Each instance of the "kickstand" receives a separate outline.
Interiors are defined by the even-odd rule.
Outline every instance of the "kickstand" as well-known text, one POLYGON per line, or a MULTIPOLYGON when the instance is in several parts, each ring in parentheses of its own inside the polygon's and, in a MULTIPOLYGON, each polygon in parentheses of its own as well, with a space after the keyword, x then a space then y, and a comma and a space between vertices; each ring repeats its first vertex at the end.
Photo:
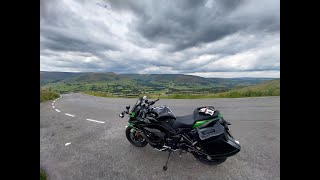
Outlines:
POLYGON ((167 167, 168 161, 172 151, 170 150, 169 149, 169 153, 165 166, 163 166, 163 170, 166 171, 167 169, 167 167))

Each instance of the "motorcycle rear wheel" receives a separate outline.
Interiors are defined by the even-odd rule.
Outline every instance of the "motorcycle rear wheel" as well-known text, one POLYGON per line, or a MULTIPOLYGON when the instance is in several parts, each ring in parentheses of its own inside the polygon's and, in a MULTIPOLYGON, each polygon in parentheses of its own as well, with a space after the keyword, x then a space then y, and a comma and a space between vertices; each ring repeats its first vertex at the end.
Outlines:
POLYGON ((133 127, 128 126, 126 129, 126 136, 129 142, 133 145, 137 147, 143 147, 147 145, 149 143, 138 133, 140 132, 135 131, 133 127))

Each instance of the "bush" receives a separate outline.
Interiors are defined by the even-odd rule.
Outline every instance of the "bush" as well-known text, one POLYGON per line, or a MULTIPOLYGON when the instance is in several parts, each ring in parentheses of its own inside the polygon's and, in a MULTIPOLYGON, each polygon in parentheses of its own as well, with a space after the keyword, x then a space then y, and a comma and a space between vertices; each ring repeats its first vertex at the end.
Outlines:
POLYGON ((44 170, 40 169, 40 180, 46 180, 47 178, 46 174, 44 170))
POLYGON ((42 102, 55 99, 59 97, 59 94, 57 92, 53 91, 45 90, 41 90, 40 93, 40 102, 42 102))

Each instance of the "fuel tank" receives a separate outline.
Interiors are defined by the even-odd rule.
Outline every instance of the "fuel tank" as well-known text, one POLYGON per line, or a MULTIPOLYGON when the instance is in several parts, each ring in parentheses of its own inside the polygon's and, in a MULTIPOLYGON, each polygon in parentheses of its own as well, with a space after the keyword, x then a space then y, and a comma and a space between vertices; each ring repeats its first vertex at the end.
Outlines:
POLYGON ((153 111, 156 115, 157 113, 157 119, 160 119, 164 117, 173 118, 175 119, 176 118, 175 114, 171 111, 169 107, 165 106, 158 106, 160 107, 155 107, 152 109, 152 113, 153 111))

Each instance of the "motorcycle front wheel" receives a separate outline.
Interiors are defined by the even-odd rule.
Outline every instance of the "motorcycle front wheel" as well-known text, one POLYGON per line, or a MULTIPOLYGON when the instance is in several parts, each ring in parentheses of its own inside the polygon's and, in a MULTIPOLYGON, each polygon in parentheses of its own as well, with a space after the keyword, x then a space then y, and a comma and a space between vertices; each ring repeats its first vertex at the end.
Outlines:
POLYGON ((192 153, 195 158, 202 163, 209 165, 217 165, 223 163, 227 158, 228 157, 220 158, 212 158, 212 157, 197 153, 198 152, 194 152, 192 153))
POLYGON ((140 132, 137 131, 133 128, 129 126, 126 129, 126 136, 129 142, 133 145, 137 147, 143 147, 147 145, 149 143, 141 136, 140 132))

